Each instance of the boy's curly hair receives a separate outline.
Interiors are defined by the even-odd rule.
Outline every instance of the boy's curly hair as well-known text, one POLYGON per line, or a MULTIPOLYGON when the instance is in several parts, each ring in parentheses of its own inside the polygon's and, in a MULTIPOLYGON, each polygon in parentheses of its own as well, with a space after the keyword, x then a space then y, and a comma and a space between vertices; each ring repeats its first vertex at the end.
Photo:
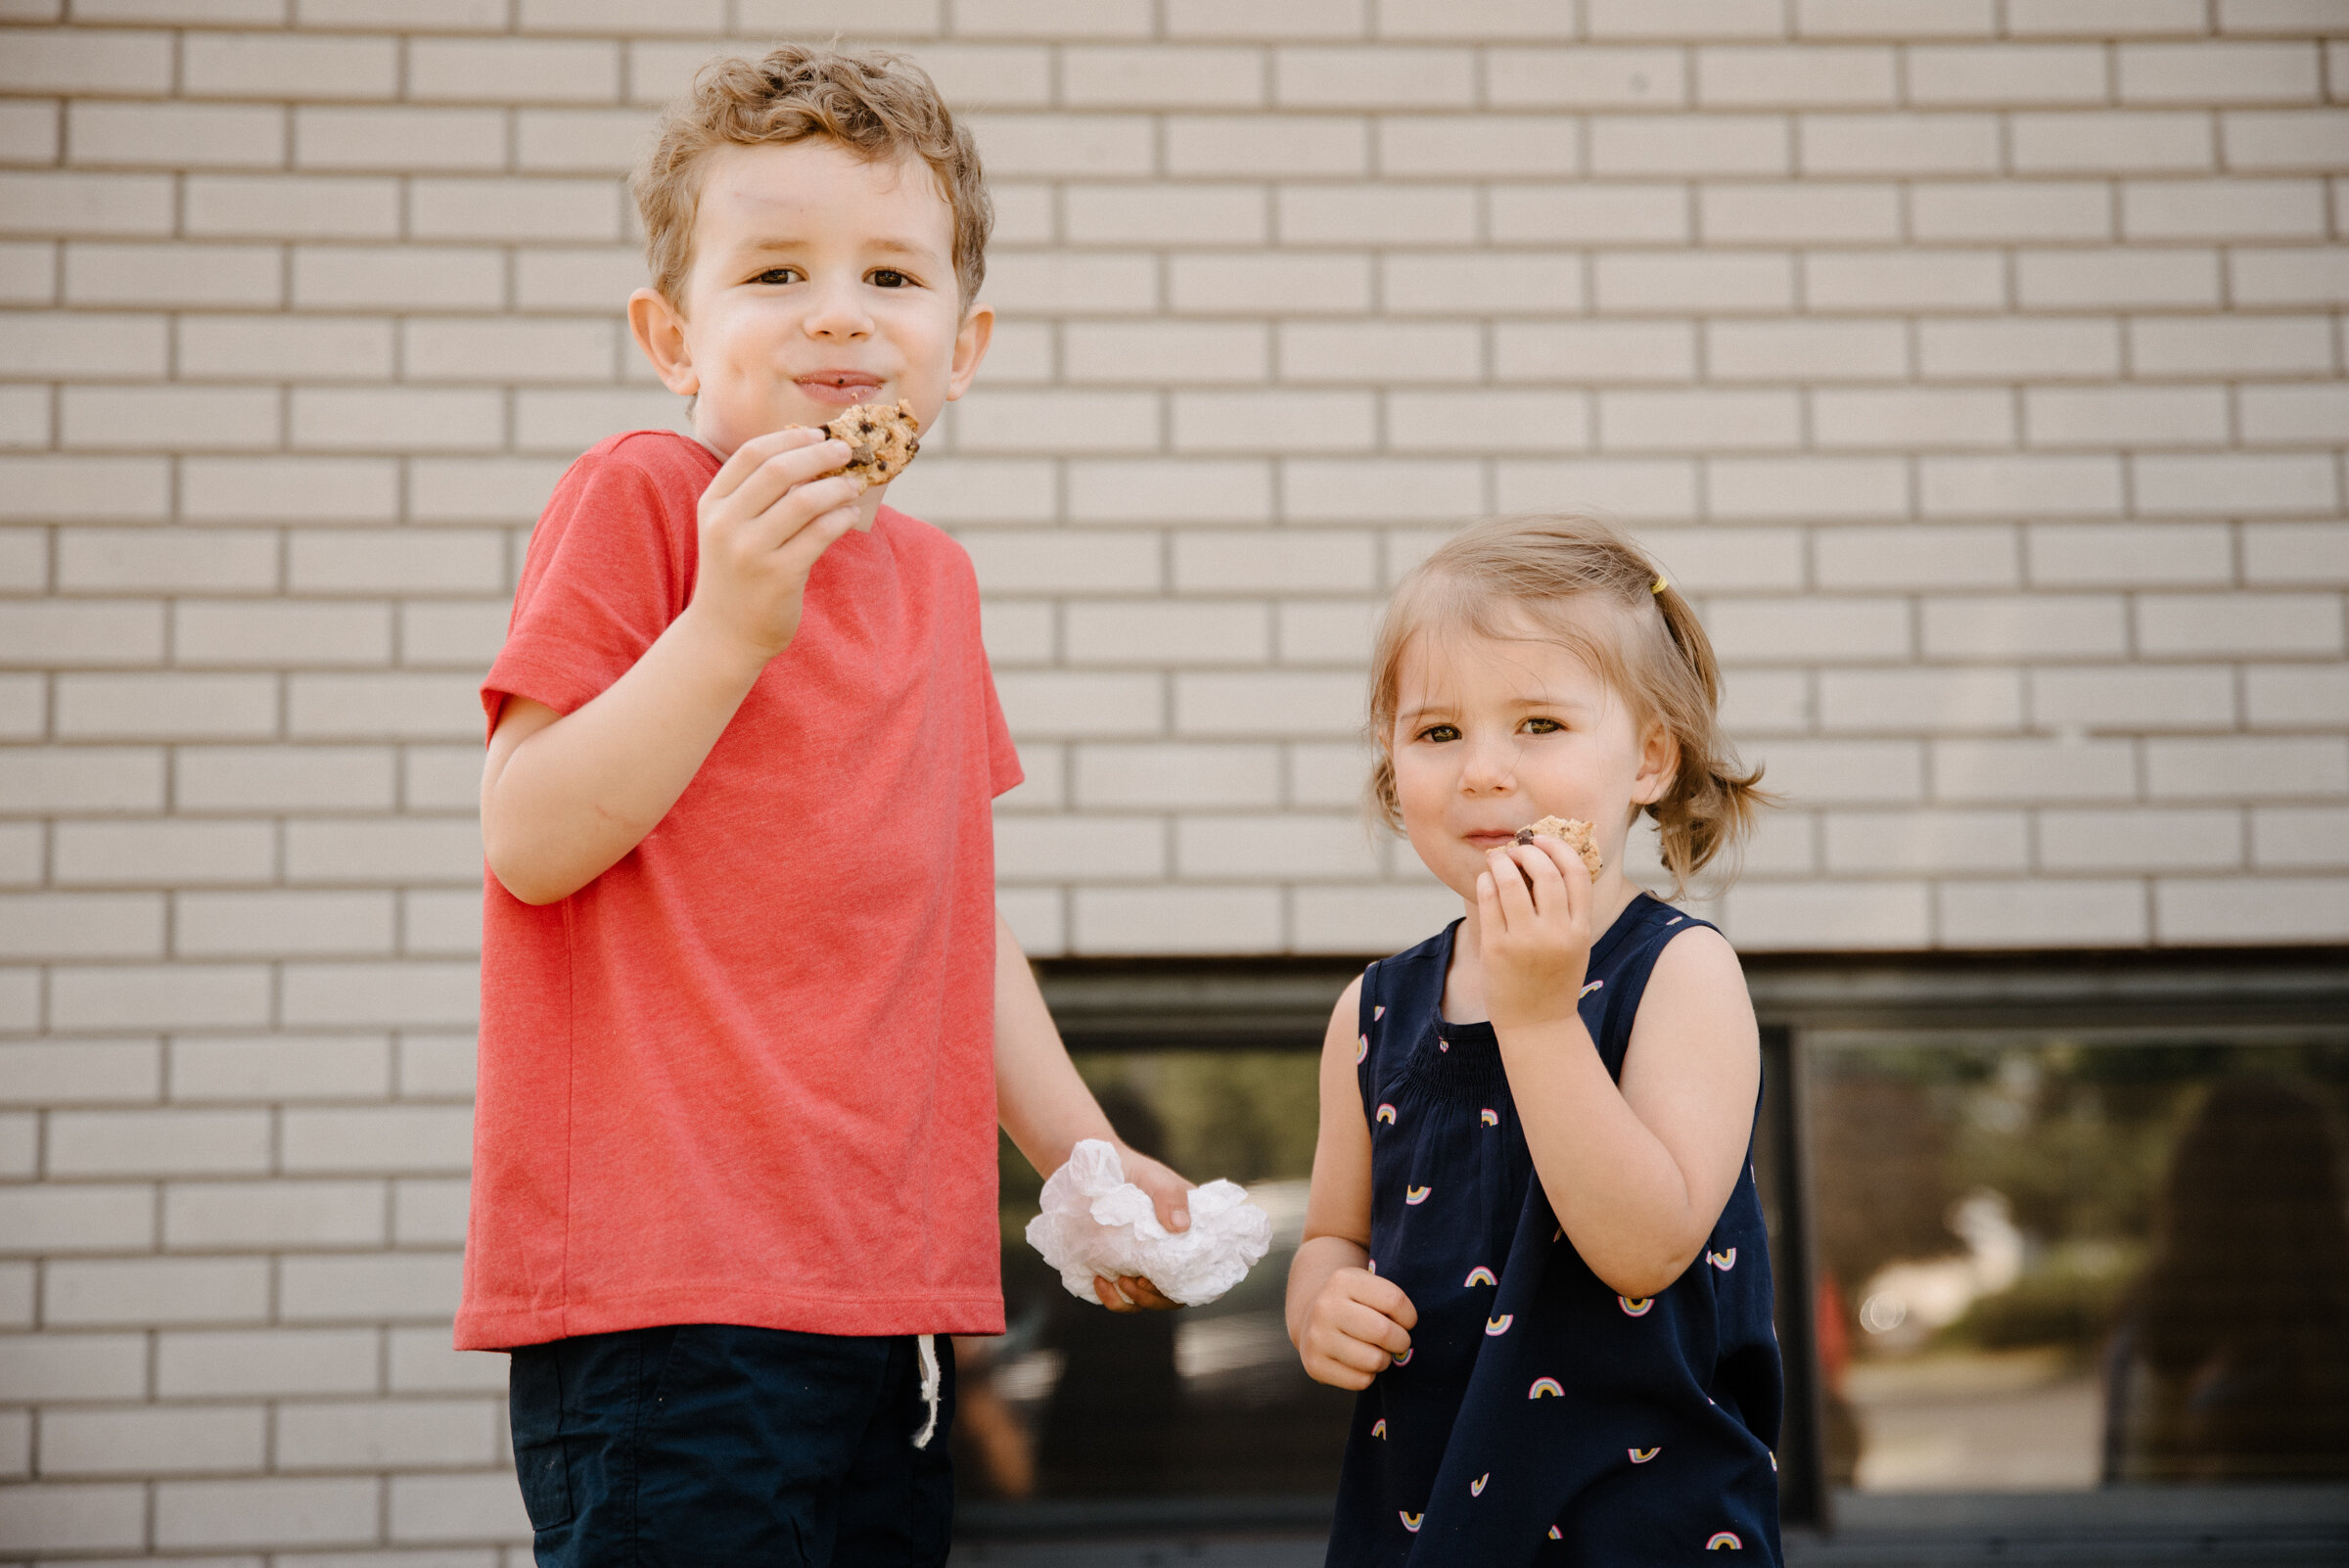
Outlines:
POLYGON ((653 148, 630 183, 643 222, 653 288, 682 310, 684 282, 692 261, 692 238, 704 157, 720 145, 785 145, 822 136, 868 160, 916 159, 930 169, 953 216, 953 266, 965 308, 976 299, 985 273, 985 248, 994 219, 976 146, 968 130, 956 124, 928 74, 906 58, 886 52, 852 52, 787 44, 757 60, 727 56, 702 69, 687 98, 668 110, 653 148))
POLYGON ((1431 630, 1465 630, 1485 637, 1552 641, 1581 657, 1629 707, 1635 724, 1662 723, 1679 749, 1676 775, 1661 800, 1641 808, 1658 822, 1662 857, 1679 890, 1724 852, 1733 852, 1771 796, 1759 789, 1762 769, 1742 769, 1719 724, 1720 673, 1709 640, 1692 607, 1638 546, 1607 524, 1577 515, 1490 520, 1460 531, 1404 577, 1385 612, 1373 653, 1367 735, 1375 757, 1366 804, 1389 829, 1402 830, 1392 750, 1403 665, 1413 639, 1431 630))

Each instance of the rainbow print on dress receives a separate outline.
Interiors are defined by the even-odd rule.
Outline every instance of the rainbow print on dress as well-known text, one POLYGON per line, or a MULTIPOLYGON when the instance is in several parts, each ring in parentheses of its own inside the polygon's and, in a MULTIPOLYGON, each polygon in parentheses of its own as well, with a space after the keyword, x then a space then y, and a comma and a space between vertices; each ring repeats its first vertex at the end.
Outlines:
POLYGON ((1382 1103, 1378 1106, 1375 1116, 1377 1122, 1392 1125, 1396 1122, 1396 1111, 1392 1103, 1382 1103))
POLYGON ((1504 1314, 1489 1319, 1484 1330, 1488 1337, 1497 1337, 1507 1332, 1513 1320, 1513 1314, 1504 1314))
POLYGON ((1481 1125, 1488 1127, 1497 1127, 1499 1120, 1497 1111, 1491 1108, 1482 1108, 1479 1113, 1481 1125))
POLYGON ((1528 1400, 1536 1400, 1547 1396, 1564 1398, 1564 1390, 1559 1381, 1552 1377, 1544 1376, 1535 1379, 1529 1390, 1528 1400))
POLYGON ((1716 1533, 1707 1541, 1705 1549, 1709 1551, 1722 1549, 1742 1550, 1742 1541, 1735 1533, 1724 1530, 1716 1533))
POLYGON ((1490 1472, 1478 1477, 1469 1487, 1472 1497, 1479 1497, 1485 1489, 1490 1478, 1490 1472))
POLYGON ((1432 1192, 1432 1186, 1413 1186, 1406 1189, 1405 1202, 1409 1206, 1416 1206, 1425 1202, 1432 1192))
POLYGON ((1497 1286, 1497 1277, 1489 1268, 1479 1265, 1469 1271, 1463 1282, 1463 1287, 1471 1287, 1479 1285, 1497 1286))
POLYGON ((1631 1298, 1619 1295, 1618 1300, 1622 1310, 1628 1315, 1635 1317, 1644 1315, 1653 1308, 1655 1298, 1631 1298))
POLYGON ((1648 1462, 1657 1456, 1661 1451, 1661 1447, 1653 1447, 1645 1449, 1633 1448, 1626 1450, 1632 1464, 1642 1464, 1648 1462))
POLYGON ((1423 1517, 1423 1513, 1413 1513, 1408 1511, 1399 1510, 1399 1515, 1404 1526, 1407 1531, 1414 1534, 1419 1531, 1423 1517))

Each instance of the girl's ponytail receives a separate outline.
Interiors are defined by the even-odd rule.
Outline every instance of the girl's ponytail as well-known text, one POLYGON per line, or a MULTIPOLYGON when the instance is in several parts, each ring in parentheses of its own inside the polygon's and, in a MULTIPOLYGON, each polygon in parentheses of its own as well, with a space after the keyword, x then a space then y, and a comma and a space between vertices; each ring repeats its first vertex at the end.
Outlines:
POLYGON ((1759 788, 1764 769, 1741 770, 1717 723, 1721 682, 1717 660, 1692 605, 1660 574, 1654 578, 1651 595, 1673 649, 1694 686, 1684 697, 1702 696, 1701 707, 1669 701, 1668 690, 1675 682, 1659 682, 1658 715, 1672 728, 1681 755, 1672 788, 1645 810, 1658 824, 1661 856, 1679 888, 1726 852, 1733 853, 1755 825, 1760 807, 1773 804, 1776 798, 1759 788))

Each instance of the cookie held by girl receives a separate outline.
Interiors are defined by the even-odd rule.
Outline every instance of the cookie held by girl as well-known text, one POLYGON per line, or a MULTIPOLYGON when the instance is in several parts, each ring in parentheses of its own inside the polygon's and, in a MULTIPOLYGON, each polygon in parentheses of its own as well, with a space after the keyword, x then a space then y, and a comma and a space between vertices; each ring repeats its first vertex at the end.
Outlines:
POLYGON ((1595 878, 1604 870, 1604 860, 1594 842, 1591 824, 1578 819, 1547 816, 1518 829, 1514 842, 1521 845, 1531 844, 1538 837, 1555 837, 1573 848, 1590 875, 1595 878))

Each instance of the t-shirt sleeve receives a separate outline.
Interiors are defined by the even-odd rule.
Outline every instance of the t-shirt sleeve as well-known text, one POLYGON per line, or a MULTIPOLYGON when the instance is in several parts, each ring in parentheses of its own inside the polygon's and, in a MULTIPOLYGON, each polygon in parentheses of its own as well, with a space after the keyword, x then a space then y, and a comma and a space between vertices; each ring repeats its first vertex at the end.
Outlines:
POLYGON ((990 797, 999 797, 1024 781, 1024 772, 1005 718, 991 674, 991 665, 982 650, 979 674, 982 691, 989 759, 990 797))
POLYGON ((506 697, 528 697, 567 715, 601 693, 636 663, 684 607, 691 568, 683 544, 692 537, 698 489, 632 460, 626 444, 583 456, 561 480, 531 537, 507 638, 481 688, 486 722, 493 732, 506 697))

